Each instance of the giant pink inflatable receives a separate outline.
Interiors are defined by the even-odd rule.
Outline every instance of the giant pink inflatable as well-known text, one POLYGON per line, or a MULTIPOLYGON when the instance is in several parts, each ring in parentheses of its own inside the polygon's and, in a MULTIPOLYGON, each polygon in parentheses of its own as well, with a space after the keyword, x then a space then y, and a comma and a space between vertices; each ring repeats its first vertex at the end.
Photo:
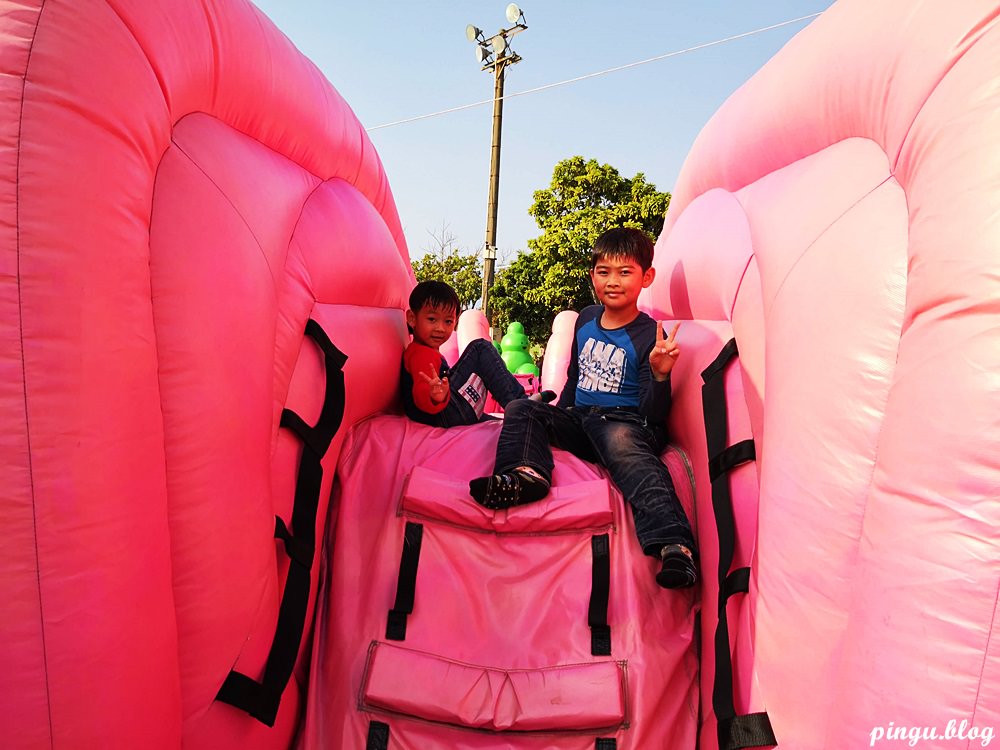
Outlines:
POLYGON ((743 679, 748 703, 765 704, 781 744, 797 748, 859 747, 892 739, 901 727, 920 733, 920 747, 965 747, 973 727, 1000 730, 1000 551, 996 531, 1000 524, 1000 339, 1000 151, 998 147, 1000 5, 993 0, 957 4, 857 1, 837 2, 728 100, 699 135, 680 176, 657 251, 658 285, 645 301, 660 316, 728 321, 740 346, 747 404, 759 462, 759 539, 755 562, 754 671, 743 679), (966 722, 966 739, 941 736, 966 722))
MULTIPOLYGON (((977 0, 954 4, 839 0, 741 88, 705 127, 683 169, 656 253, 657 281, 642 302, 658 318, 682 321, 668 464, 698 531, 704 578, 696 593, 663 592, 651 584, 653 564, 636 549, 622 498, 599 469, 559 453, 553 494, 542 503, 492 515, 463 495, 464 481, 488 469, 497 423, 445 431, 414 425, 394 413, 406 298, 414 280, 386 175, 362 127, 331 86, 253 6, 239 0, 27 0, 0 3, 0 420, 4 551, 0 568, 0 700, 5 748, 356 748, 553 750, 777 746, 798 749, 913 745, 946 749, 989 745, 1000 723, 999 549, 1000 299, 999 4, 977 0)), ((567 312, 556 325, 542 377, 560 388, 573 317, 567 312)), ((483 325, 471 318, 448 349, 452 357, 483 325)))
POLYGON ((42 0, 2 5, 3 135, 2 385, 4 573, 0 583, 4 744, 21 748, 286 747, 298 724, 318 580, 317 547, 324 538, 332 475, 344 430, 329 434, 341 419, 347 424, 393 403, 399 367, 392 365, 406 337, 399 315, 413 281, 403 237, 383 169, 361 125, 325 79, 258 10, 244 1, 151 3, 145 0, 42 0), (276 516, 293 529, 288 542, 276 544, 276 516), (221 695, 255 713, 259 721, 215 699, 221 695), (337 377, 350 397, 338 398, 337 377))

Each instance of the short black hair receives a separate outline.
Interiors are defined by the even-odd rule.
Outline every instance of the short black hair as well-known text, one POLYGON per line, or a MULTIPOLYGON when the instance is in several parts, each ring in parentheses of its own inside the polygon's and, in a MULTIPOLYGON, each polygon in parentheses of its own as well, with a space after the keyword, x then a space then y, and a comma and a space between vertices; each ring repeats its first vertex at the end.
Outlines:
POLYGON ((460 312, 460 302, 456 292, 450 285, 445 282, 437 280, 426 280, 418 283, 413 289, 409 297, 409 307, 412 312, 418 313, 426 304, 433 308, 453 309, 456 315, 460 312))
POLYGON ((654 246, 652 241, 643 230, 629 227, 617 227, 608 230, 601 234, 596 241, 592 250, 591 257, 590 270, 594 269, 599 261, 611 258, 621 258, 634 261, 640 266, 643 272, 647 271, 652 265, 654 246))

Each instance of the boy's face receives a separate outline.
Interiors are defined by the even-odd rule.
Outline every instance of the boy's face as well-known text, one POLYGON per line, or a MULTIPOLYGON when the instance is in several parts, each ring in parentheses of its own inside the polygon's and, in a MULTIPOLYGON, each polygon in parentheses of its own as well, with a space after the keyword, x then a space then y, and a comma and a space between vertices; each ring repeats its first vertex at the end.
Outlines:
POLYGON ((411 310, 407 310, 406 315, 407 323, 413 330, 413 339, 418 343, 437 349, 448 340, 455 328, 456 322, 456 309, 449 307, 445 308, 432 306, 425 304, 416 314, 411 310))
POLYGON ((616 312, 624 312, 637 308, 637 301, 641 290, 651 285, 656 272, 652 267, 644 272, 636 261, 622 257, 607 257, 599 260, 591 272, 591 278, 597 298, 607 309, 616 312))

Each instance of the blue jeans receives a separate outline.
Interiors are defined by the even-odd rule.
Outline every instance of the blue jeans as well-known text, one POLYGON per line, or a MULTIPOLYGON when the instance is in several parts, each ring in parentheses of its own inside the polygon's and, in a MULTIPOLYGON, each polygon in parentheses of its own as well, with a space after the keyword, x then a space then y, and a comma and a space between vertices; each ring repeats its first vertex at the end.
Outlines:
POLYGON ((483 413, 487 393, 493 396, 500 406, 505 409, 513 400, 526 398, 524 388, 508 370, 492 342, 482 339, 475 339, 468 344, 460 357, 448 371, 450 397, 446 408, 434 416, 419 412, 419 419, 410 414, 417 421, 440 427, 449 427, 474 424, 492 418, 483 413))
POLYGON ((667 544, 684 544, 697 554, 689 521, 677 496, 672 479, 659 457, 666 446, 666 436, 663 428, 651 428, 643 417, 630 410, 593 407, 574 407, 567 409, 526 400, 511 402, 506 408, 496 456, 494 473, 504 473, 521 466, 530 466, 550 481, 554 466, 551 445, 566 450, 582 459, 603 465, 632 509, 638 539, 645 554, 658 557, 660 549, 667 544))

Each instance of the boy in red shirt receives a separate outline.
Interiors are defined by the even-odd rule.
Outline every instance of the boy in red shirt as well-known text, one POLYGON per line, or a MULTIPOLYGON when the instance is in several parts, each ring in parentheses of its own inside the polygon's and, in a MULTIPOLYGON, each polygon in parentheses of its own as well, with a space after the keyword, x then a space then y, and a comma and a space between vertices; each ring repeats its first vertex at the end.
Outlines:
MULTIPOLYGON (((447 283, 439 281, 425 281, 417 284, 411 293, 405 318, 414 338, 403 353, 401 384, 405 414, 415 421, 432 426, 445 427, 473 424, 491 418, 483 413, 487 394, 491 394, 502 408, 513 400, 525 398, 525 391, 516 378, 510 373, 493 344, 485 339, 471 341, 453 367, 449 368, 438 348, 450 338, 456 326, 459 307, 458 295, 447 283)), ((538 401, 555 394, 550 391, 531 397, 538 401)))

